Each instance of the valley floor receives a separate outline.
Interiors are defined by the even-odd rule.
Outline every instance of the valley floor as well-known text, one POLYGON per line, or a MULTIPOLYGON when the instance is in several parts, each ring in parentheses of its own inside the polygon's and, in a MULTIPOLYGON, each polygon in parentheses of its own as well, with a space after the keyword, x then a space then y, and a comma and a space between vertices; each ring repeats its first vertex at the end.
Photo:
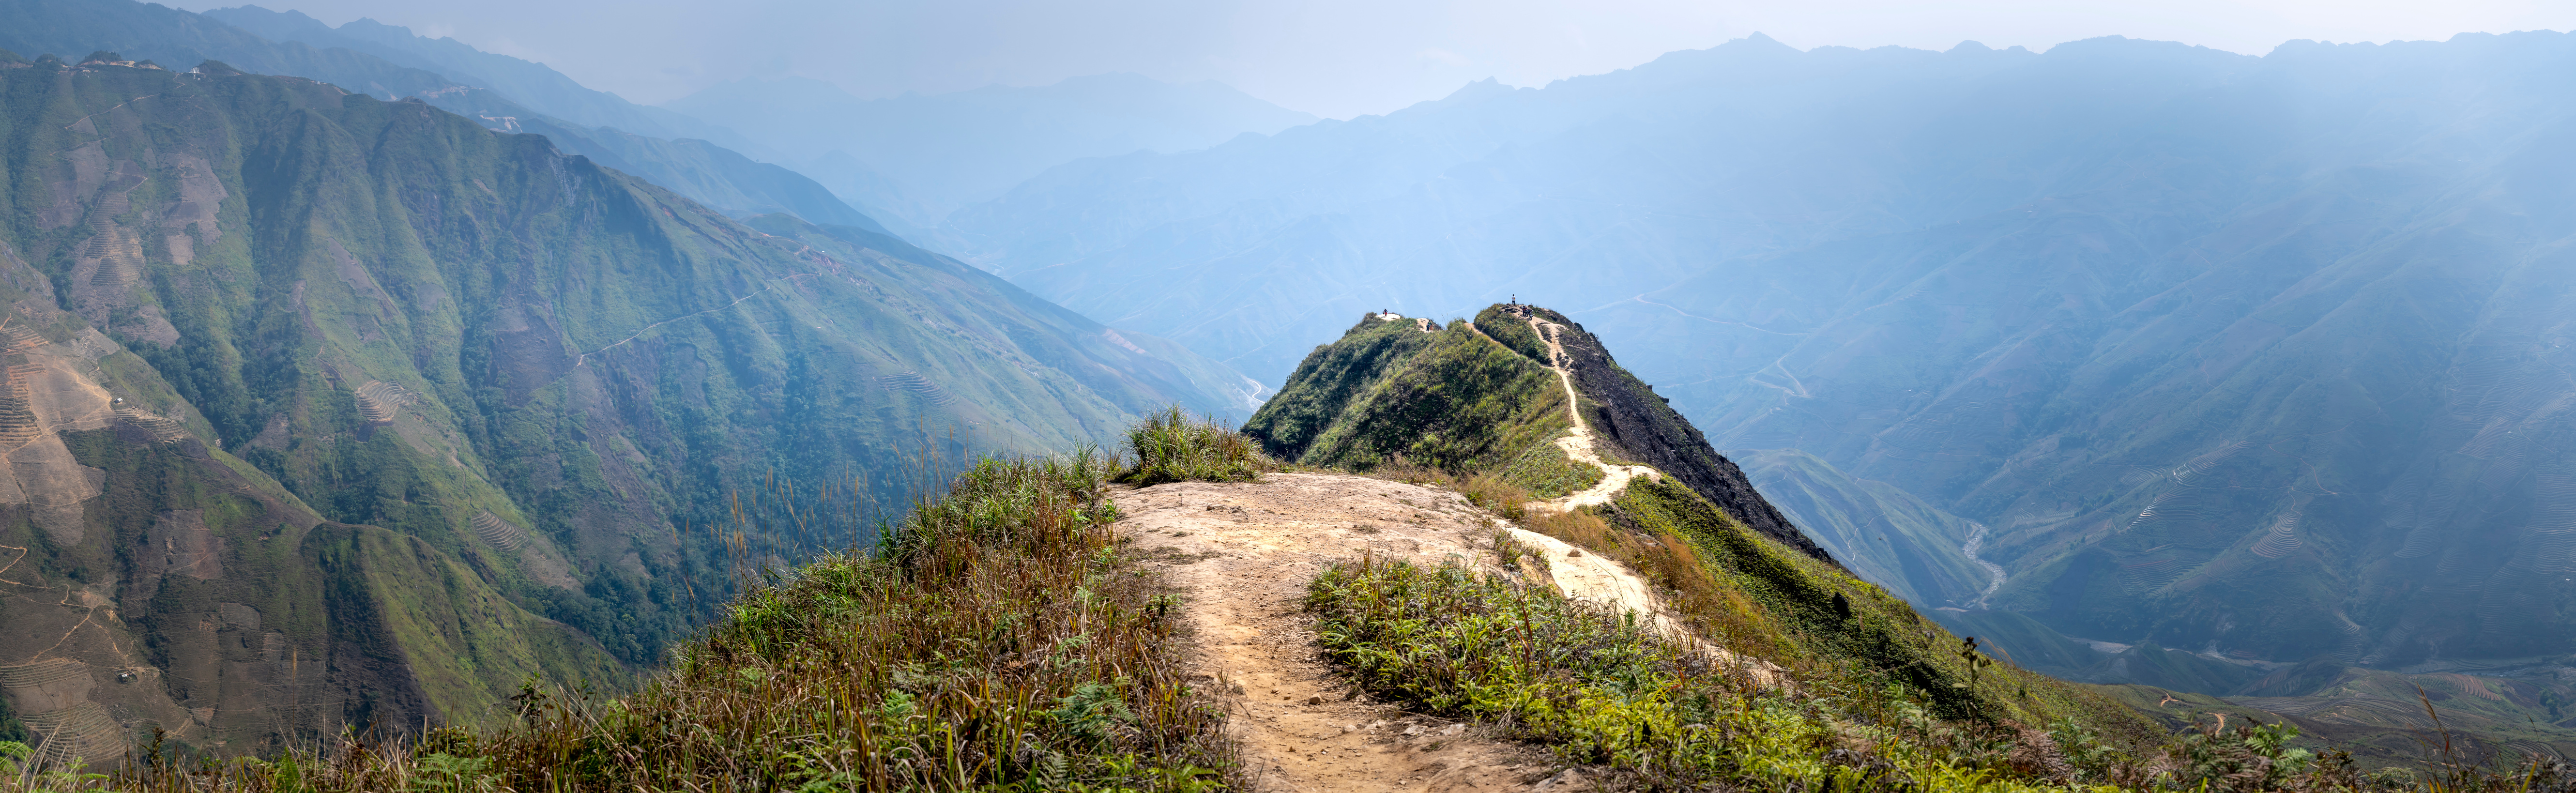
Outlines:
POLYGON ((1228 693, 1233 725, 1260 787, 1264 791, 1476 791, 1580 789, 1574 777, 1540 749, 1482 736, 1472 725, 1413 715, 1354 693, 1318 655, 1311 619, 1302 608, 1307 582, 1336 561, 1372 554, 1436 564, 1449 558, 1492 569, 1494 518, 1453 492, 1352 475, 1279 473, 1256 483, 1176 483, 1118 492, 1113 497, 1125 517, 1116 526, 1188 599, 1183 607, 1194 625, 1200 683, 1228 693))

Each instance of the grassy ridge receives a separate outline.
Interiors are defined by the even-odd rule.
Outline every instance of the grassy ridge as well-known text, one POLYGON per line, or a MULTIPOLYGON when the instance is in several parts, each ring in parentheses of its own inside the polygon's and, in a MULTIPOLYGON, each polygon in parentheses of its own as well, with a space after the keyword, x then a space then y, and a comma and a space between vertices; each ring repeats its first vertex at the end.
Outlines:
MULTIPOLYGON (((1322 648, 1363 688, 1411 707, 1486 723, 1508 735, 1549 745, 1567 762, 1589 764, 1613 790, 1905 791, 1909 793, 2001 793, 2040 789, 2193 793, 2523 792, 2576 790, 2576 773, 2557 760, 2476 761, 2434 722, 2421 769, 2362 773, 2351 752, 2297 749, 2298 727, 2243 708, 2226 709, 2231 720, 2200 719, 2169 735, 2107 697, 1984 657, 1880 589, 1750 531, 1675 483, 1642 483, 1605 511, 1530 516, 1523 524, 1621 560, 1653 580, 1698 635, 1726 648, 1781 664, 1766 681, 1741 665, 1643 630, 1635 618, 1564 598, 1554 588, 1476 574, 1455 562, 1437 568, 1367 558, 1335 566, 1310 583, 1307 606, 1318 615, 1322 648)), ((1508 569, 1517 544, 1497 541, 1496 553, 1508 569)))
POLYGON ((1617 546, 1622 536, 1681 537, 1726 585, 1757 605, 1785 641, 1767 658, 1816 671, 1876 675, 1908 686, 1940 717, 1992 719, 2039 725, 2070 718, 2137 743, 2153 741, 2154 731, 2126 708, 2111 699, 2005 663, 1971 671, 1971 660, 1958 654, 1963 642, 1884 589, 1852 577, 1846 572, 1767 541, 1676 482, 1637 480, 1615 500, 1608 520, 1627 531, 1613 533, 1603 544, 1617 546))
POLYGON ((1267 453, 1281 460, 1299 461, 1352 401, 1368 393, 1369 389, 1431 343, 1433 335, 1422 333, 1410 322, 1379 320, 1373 315, 1362 319, 1334 343, 1318 346, 1299 366, 1282 390, 1263 405, 1243 426, 1243 433, 1261 443, 1267 453))
POLYGON ((1497 304, 1480 311, 1474 321, 1476 327, 1486 335, 1507 348, 1543 365, 1549 363, 1550 357, 1545 343, 1529 325, 1526 319, 1505 312, 1505 306, 1497 304))
POLYGON ((1598 467, 1573 461, 1563 449, 1552 443, 1544 443, 1533 446, 1501 468, 1501 479, 1527 491, 1530 496, 1541 499, 1552 499, 1587 489, 1598 483, 1605 477, 1598 467))
POLYGON ((1283 394, 1248 420, 1243 431, 1273 450, 1296 450, 1295 463, 1366 471, 1395 462, 1447 470, 1499 468, 1570 427, 1561 386, 1553 372, 1534 361, 1500 348, 1463 322, 1423 334, 1409 322, 1384 322, 1362 328, 1309 356, 1283 394), (1317 395, 1345 395, 1337 413, 1318 415, 1331 401, 1317 395), (1371 351, 1405 345, 1419 345, 1401 357, 1371 351), (1384 340, 1390 333, 1402 341, 1384 340))

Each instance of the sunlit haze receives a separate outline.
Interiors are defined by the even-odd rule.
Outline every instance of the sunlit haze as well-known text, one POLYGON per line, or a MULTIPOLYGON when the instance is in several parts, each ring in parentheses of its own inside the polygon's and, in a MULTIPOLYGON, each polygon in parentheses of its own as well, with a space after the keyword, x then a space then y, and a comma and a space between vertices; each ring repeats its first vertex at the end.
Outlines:
MULTIPOLYGON (((1332 0, 1277 2, 1150 0, 1120 3, 989 0, 943 3, 822 3, 767 0, 726 4, 468 0, 432 4, 389 0, 278 0, 274 10, 297 10, 334 25, 364 17, 550 65, 585 84, 649 104, 675 99, 718 82, 749 77, 796 76, 827 80, 860 97, 957 91, 988 85, 1041 85, 1088 74, 1129 71, 1172 82, 1220 81, 1285 107, 1335 118, 1390 111, 1488 77, 1523 86, 1632 66, 1672 50, 1702 48, 1760 31, 1800 49, 1820 46, 1948 48, 1964 40, 2039 50, 2065 41, 2108 35, 2175 41, 2258 55, 2287 40, 2367 41, 2445 39, 2457 33, 2576 27, 2576 4, 2565 0, 2469 0, 2445 3, 2304 0, 2077 3, 2008 0, 1719 3, 1660 0, 1444 2, 1332 0)), ((233 4, 198 1, 179 4, 193 11, 233 4)))

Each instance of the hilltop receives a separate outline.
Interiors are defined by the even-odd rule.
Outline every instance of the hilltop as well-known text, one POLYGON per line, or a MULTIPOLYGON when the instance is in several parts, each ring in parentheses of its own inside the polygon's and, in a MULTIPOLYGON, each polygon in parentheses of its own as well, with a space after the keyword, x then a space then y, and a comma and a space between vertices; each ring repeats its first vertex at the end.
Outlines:
POLYGON ((1273 456, 1303 464, 1365 470, 1389 463, 1459 470, 1491 470, 1538 494, 1553 496, 1591 486, 1602 474, 1568 456, 1578 454, 1639 463, 1667 475, 1760 534, 1820 561, 1832 559, 1760 496, 1735 464, 1711 448, 1703 435, 1648 386, 1616 363, 1600 340, 1554 310, 1517 304, 1490 306, 1472 322, 1435 323, 1380 314, 1366 316, 1339 340, 1308 355, 1280 391, 1242 427, 1273 456), (1572 435, 1572 443, 1554 442, 1559 434, 1572 435))
POLYGON ((1617 561, 1651 582, 1657 606, 1700 635, 1780 666, 1858 664, 1887 671, 1947 714, 2010 712, 2037 725, 2075 713, 2140 741, 2148 732, 2125 709, 2094 693, 2031 673, 2014 697, 1996 698, 1966 684, 1959 654, 1937 648, 1961 642, 1886 590, 1853 577, 1792 525, 1683 417, 1616 363, 1602 342, 1552 309, 1495 304, 1470 321, 1442 323, 1371 313, 1334 342, 1314 348, 1280 392, 1244 424, 1243 432, 1281 461, 1446 484, 1521 527, 1617 561))

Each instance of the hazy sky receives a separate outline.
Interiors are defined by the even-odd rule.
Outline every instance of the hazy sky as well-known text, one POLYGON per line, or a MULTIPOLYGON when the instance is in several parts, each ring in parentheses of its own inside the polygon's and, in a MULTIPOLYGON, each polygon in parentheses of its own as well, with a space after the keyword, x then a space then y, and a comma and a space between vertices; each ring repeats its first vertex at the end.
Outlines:
MULTIPOLYGON (((299 10, 334 25, 364 16, 550 65, 582 82, 647 104, 671 100, 719 81, 788 74, 831 81, 862 97, 961 90, 991 84, 1040 85, 1075 76, 1127 70, 1170 81, 1218 80, 1287 107, 1333 117, 1386 112, 1490 76, 1518 86, 1633 66, 1667 51, 1707 47, 1760 30, 1795 47, 1896 45, 1943 50, 1963 40, 2040 49, 2068 40, 2116 34, 2260 54, 2287 40, 2373 41, 2447 38, 2456 32, 2576 28, 2576 0, 2125 0, 2119 3, 2042 0, 1679 2, 1672 0, 1063 0, 953 0, 942 2, 747 0, 719 3, 641 0, 263 0, 274 8, 299 10)), ((180 0, 191 11, 239 4, 180 0)))

